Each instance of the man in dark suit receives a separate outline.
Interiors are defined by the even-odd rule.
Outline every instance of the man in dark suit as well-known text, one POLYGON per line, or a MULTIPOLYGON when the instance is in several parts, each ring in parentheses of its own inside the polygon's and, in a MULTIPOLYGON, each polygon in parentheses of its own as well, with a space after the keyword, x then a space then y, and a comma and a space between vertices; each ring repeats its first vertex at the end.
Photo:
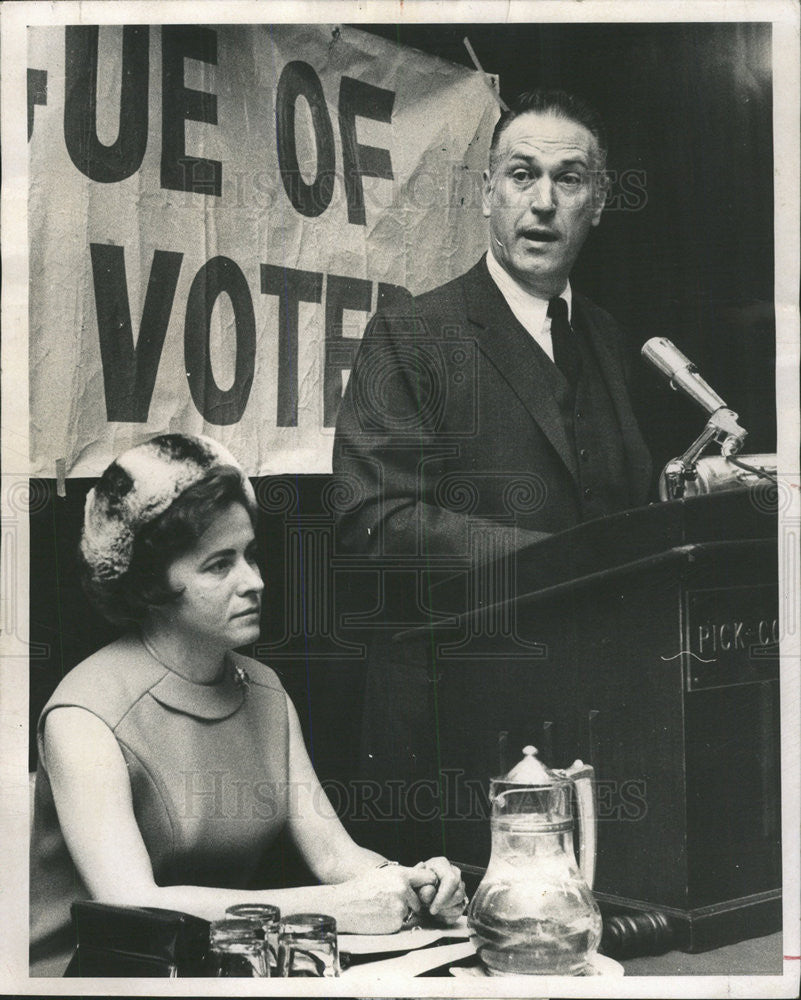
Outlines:
MULTIPOLYGON (((483 184, 483 210, 490 226, 490 251, 466 274, 397 308, 378 313, 369 324, 339 413, 333 471, 349 486, 352 502, 338 520, 338 543, 342 550, 374 554, 381 562, 385 594, 394 574, 417 567, 416 591, 409 587, 389 616, 394 630, 426 619, 426 572, 461 559, 474 566, 487 538, 492 552, 517 550, 553 532, 645 502, 650 482, 650 459, 633 415, 628 389, 629 374, 623 333, 612 317, 571 288, 568 276, 591 228, 599 224, 606 196, 604 128, 594 111, 563 92, 538 91, 521 97, 496 125, 483 184)), ((381 777, 430 776, 435 755, 436 677, 430 677, 420 649, 411 644, 389 645, 385 628, 369 650, 364 739, 365 772, 381 777)))

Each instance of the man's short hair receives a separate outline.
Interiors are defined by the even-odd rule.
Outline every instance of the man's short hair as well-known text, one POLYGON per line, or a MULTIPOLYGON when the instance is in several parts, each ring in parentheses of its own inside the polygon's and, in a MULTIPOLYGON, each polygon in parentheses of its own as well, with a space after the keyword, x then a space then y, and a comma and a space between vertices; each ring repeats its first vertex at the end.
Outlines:
POLYGON ((517 117, 530 112, 550 115, 572 121, 585 127, 596 139, 600 160, 597 165, 602 171, 605 167, 607 152, 606 130, 602 119, 596 110, 587 102, 581 98, 559 89, 537 89, 519 94, 509 107, 507 111, 503 112, 495 127, 490 146, 489 163, 490 171, 494 170, 499 144, 503 133, 517 117))

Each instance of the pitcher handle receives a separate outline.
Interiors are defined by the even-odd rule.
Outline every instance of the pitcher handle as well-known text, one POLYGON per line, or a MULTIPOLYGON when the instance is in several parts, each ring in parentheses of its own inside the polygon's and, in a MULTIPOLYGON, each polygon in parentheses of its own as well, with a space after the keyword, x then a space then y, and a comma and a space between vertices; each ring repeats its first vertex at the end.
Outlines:
POLYGON ((597 820, 594 790, 594 768, 590 765, 586 765, 580 760, 576 760, 571 767, 565 770, 564 774, 574 782, 579 822, 579 851, 578 866, 589 888, 593 889, 596 859, 597 835, 597 820))

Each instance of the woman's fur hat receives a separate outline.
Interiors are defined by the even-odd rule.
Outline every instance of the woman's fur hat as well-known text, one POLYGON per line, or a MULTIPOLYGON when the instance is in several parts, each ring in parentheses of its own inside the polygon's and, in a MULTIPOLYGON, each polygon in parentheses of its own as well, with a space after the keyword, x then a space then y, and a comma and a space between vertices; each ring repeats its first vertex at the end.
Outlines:
POLYGON ((210 438, 173 433, 157 436, 126 451, 108 466, 96 485, 89 493, 85 504, 81 551, 89 575, 96 583, 109 582, 120 578, 130 566, 135 536, 139 530, 166 510, 181 493, 204 477, 214 467, 229 467, 239 471, 245 495, 254 511, 256 502, 252 487, 238 463, 226 448, 210 438))

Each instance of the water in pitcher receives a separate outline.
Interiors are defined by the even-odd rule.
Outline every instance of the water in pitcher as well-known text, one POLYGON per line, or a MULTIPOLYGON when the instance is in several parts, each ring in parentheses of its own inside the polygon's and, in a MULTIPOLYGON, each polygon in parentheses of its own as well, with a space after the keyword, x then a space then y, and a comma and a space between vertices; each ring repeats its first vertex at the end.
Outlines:
POLYGON ((601 932, 600 912, 577 868, 568 841, 573 836, 568 829, 544 832, 519 821, 510 823, 496 821, 493 859, 471 905, 469 915, 473 943, 481 960, 492 974, 581 975, 598 945, 601 932))
POLYGON ((535 974, 574 975, 581 974, 586 968, 588 955, 592 954, 597 940, 597 924, 594 917, 585 915, 575 915, 572 921, 533 918, 505 921, 500 925, 491 926, 483 921, 475 921, 471 938, 480 959, 490 972, 496 974, 535 974))

